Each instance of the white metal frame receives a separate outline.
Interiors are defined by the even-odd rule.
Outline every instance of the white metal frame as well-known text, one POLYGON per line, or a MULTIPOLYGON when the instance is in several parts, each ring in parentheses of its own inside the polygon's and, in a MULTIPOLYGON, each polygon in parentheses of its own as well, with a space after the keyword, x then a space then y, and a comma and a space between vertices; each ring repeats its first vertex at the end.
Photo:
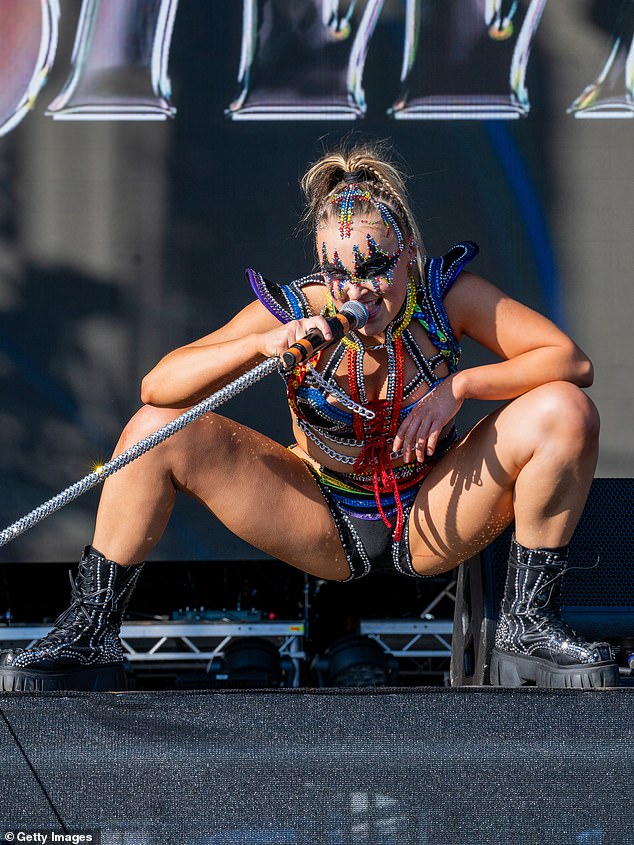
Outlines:
MULTIPOLYGON (((123 625, 121 631, 121 640, 125 656, 133 664, 145 666, 161 664, 163 668, 183 663, 204 666, 208 669, 214 659, 220 657, 229 643, 236 638, 253 637, 265 638, 274 642, 281 656, 289 659, 293 667, 292 686, 299 686, 301 661, 305 660, 304 643, 305 626, 303 621, 286 621, 243 623, 221 622, 189 622, 168 621, 164 622, 130 622, 123 625)), ((0 649, 19 643, 21 647, 27 647, 50 631, 50 625, 12 625, 0 629, 0 649)))

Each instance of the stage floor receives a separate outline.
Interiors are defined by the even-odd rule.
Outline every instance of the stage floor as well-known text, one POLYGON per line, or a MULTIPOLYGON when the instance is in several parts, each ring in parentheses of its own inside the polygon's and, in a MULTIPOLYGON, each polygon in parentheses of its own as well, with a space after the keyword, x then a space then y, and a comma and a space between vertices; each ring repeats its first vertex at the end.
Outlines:
POLYGON ((0 694, 0 766, 4 785, 0 793, 0 818, 6 830, 100 831, 101 843, 200 845, 267 843, 438 845, 556 845, 582 843, 625 845, 634 841, 631 820, 634 779, 633 689, 629 688, 587 691, 489 688, 447 689, 427 687, 406 689, 221 691, 97 693, 0 694))

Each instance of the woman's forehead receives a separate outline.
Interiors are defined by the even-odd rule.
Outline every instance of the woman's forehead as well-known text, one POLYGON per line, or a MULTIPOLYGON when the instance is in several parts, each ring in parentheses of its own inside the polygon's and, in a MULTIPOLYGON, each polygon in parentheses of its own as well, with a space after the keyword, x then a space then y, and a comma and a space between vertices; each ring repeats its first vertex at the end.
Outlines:
POLYGON ((335 249, 340 253, 344 251, 352 251, 355 246, 360 249, 367 250, 369 237, 375 242, 377 246, 392 252, 398 248, 398 240, 393 228, 385 224, 376 209, 369 209, 367 214, 363 213, 353 216, 349 234, 342 234, 337 220, 332 220, 321 225, 316 234, 317 246, 321 248, 324 243, 328 249, 335 249))

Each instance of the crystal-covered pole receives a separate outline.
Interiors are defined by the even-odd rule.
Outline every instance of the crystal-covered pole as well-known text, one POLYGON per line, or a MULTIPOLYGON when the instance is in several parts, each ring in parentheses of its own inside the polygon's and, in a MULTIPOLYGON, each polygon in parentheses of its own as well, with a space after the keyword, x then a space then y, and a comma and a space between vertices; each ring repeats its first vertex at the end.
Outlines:
POLYGON ((255 367, 180 415, 155 432, 149 435, 100 467, 30 512, 0 532, 0 547, 8 543, 89 490, 101 483, 107 478, 152 449, 185 427, 221 405, 281 367, 280 358, 272 357, 265 360, 255 367))

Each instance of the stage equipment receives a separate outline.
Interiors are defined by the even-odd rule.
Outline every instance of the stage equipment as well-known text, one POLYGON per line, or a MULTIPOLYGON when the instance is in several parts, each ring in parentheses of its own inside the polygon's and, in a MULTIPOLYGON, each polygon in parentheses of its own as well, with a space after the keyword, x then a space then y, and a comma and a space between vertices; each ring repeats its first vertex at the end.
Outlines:
MULTIPOLYGON (((602 638, 617 643, 634 637, 634 478, 598 478, 593 481, 588 499, 570 546, 568 573, 562 582, 562 618, 590 640, 602 638)), ((452 644, 451 681, 455 686, 489 684, 489 664, 506 574, 512 526, 479 555, 461 565, 459 572, 452 644)))
POLYGON ((373 619, 360 621, 359 630, 361 635, 367 636, 379 644, 385 653, 389 654, 396 662, 400 683, 408 676, 411 682, 415 679, 417 683, 432 683, 431 678, 437 678, 445 686, 449 686, 449 671, 453 623, 451 619, 426 620, 404 619, 373 619))
MULTIPOLYGON (((246 622, 223 621, 187 622, 169 622, 127 622, 122 625, 120 637, 125 658, 133 674, 139 679, 146 675, 154 677, 172 675, 183 670, 200 670, 201 676, 205 671, 218 670, 222 667, 222 657, 235 641, 245 642, 252 638, 267 642, 277 651, 284 673, 285 686, 299 686, 302 663, 306 658, 304 647, 304 621, 246 622)), ((14 625, 0 628, 0 649, 20 647, 24 649, 50 631, 50 625, 14 625)))
POLYGON ((452 618, 436 618, 433 612, 448 605, 455 608, 457 578, 446 573, 447 580, 439 584, 430 597, 429 592, 433 584, 432 578, 427 580, 426 586, 427 604, 417 612, 418 618, 386 618, 360 619, 359 632, 376 641, 386 653, 396 660, 400 684, 406 685, 427 683, 440 681, 443 686, 449 686, 449 669, 453 623, 452 618))
POLYGON ((366 636, 350 635, 337 640, 328 647, 322 657, 317 656, 313 661, 312 667, 315 672, 320 687, 372 687, 395 686, 397 676, 397 661, 388 654, 378 642, 366 636))
POLYGON ((291 675, 292 666, 288 660, 282 661, 279 650, 270 641, 257 637, 233 640, 225 649, 223 654, 210 662, 207 670, 210 675, 214 676, 217 686, 233 688, 265 688, 285 686, 284 680, 291 675))
POLYGON ((198 621, 227 623, 230 622, 260 622, 263 615, 261 611, 253 610, 231 610, 225 609, 219 610, 211 609, 207 609, 203 607, 190 609, 189 607, 176 611, 171 614, 172 621, 187 622, 200 622, 198 621))

